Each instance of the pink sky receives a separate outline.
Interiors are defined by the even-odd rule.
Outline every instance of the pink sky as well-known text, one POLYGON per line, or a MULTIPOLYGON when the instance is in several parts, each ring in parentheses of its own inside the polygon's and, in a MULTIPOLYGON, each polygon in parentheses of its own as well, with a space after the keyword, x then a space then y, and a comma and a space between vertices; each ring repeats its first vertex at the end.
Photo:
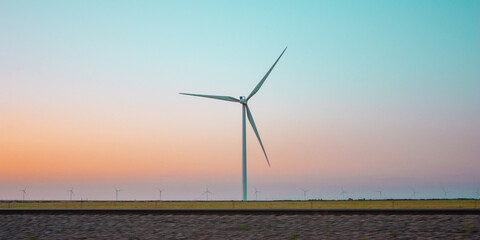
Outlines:
POLYGON ((248 186, 250 199, 255 186, 262 190, 263 199, 292 199, 304 197, 299 188, 310 188, 312 197, 337 199, 342 186, 354 197, 374 197, 374 191, 385 187, 385 197, 411 197, 411 188, 415 188, 427 197, 443 197, 442 187, 450 190, 450 197, 473 197, 480 186, 480 68, 479 64, 480 4, 476 1, 467 2, 407 1, 377 3, 330 1, 275 2, 275 8, 269 1, 203 3, 199 2, 56 2, 52 4, 23 1, 2 1, 0 9, 0 95, 0 199, 20 199, 19 189, 29 185, 29 199, 62 199, 71 186, 75 187, 78 198, 111 199, 113 186, 121 187, 123 199, 151 199, 156 197, 156 187, 166 188, 165 199, 200 199, 207 184, 217 199, 241 199, 241 108, 239 104, 179 95, 178 92, 240 96, 249 94, 287 45, 287 50, 261 89, 248 103, 271 163, 269 168, 252 130, 247 128, 248 186))

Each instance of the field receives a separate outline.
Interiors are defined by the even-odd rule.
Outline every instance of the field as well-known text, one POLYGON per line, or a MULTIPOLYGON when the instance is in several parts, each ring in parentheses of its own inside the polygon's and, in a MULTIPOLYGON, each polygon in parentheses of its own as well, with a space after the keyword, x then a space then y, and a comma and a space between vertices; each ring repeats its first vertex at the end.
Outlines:
POLYGON ((279 209, 311 208, 324 209, 344 209, 367 208, 373 209, 376 208, 473 208, 479 208, 479 200, 471 199, 453 199, 449 200, 359 200, 337 201, 244 201, 149 201, 0 201, 0 209, 70 209, 74 208, 93 209, 105 208, 114 209, 211 209, 254 209, 258 208, 279 209))

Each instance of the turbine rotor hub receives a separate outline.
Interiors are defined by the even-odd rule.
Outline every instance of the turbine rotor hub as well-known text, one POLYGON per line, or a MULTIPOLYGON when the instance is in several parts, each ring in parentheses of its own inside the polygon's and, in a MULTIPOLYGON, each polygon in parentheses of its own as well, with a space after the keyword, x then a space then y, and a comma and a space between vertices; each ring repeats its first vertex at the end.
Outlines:
POLYGON ((245 104, 247 104, 247 100, 244 96, 240 96, 240 103, 245 104))

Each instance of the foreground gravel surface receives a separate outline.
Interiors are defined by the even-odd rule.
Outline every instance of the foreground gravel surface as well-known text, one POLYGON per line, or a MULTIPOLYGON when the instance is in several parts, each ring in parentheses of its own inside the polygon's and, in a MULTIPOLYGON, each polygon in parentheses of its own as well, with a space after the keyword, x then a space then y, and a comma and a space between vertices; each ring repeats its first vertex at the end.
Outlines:
POLYGON ((170 239, 316 239, 480 239, 480 215, 474 215, 159 215, 139 214, 117 215, 99 214, 97 215, 0 215, 0 239, 170 239))

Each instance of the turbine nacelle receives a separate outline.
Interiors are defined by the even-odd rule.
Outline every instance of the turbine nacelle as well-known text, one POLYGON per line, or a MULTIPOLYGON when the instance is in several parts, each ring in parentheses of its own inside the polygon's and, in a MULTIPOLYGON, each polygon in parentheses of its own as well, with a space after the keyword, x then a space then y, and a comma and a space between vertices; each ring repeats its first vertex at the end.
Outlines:
POLYGON ((240 96, 239 99, 241 104, 247 104, 248 99, 245 98, 245 96, 240 96))

